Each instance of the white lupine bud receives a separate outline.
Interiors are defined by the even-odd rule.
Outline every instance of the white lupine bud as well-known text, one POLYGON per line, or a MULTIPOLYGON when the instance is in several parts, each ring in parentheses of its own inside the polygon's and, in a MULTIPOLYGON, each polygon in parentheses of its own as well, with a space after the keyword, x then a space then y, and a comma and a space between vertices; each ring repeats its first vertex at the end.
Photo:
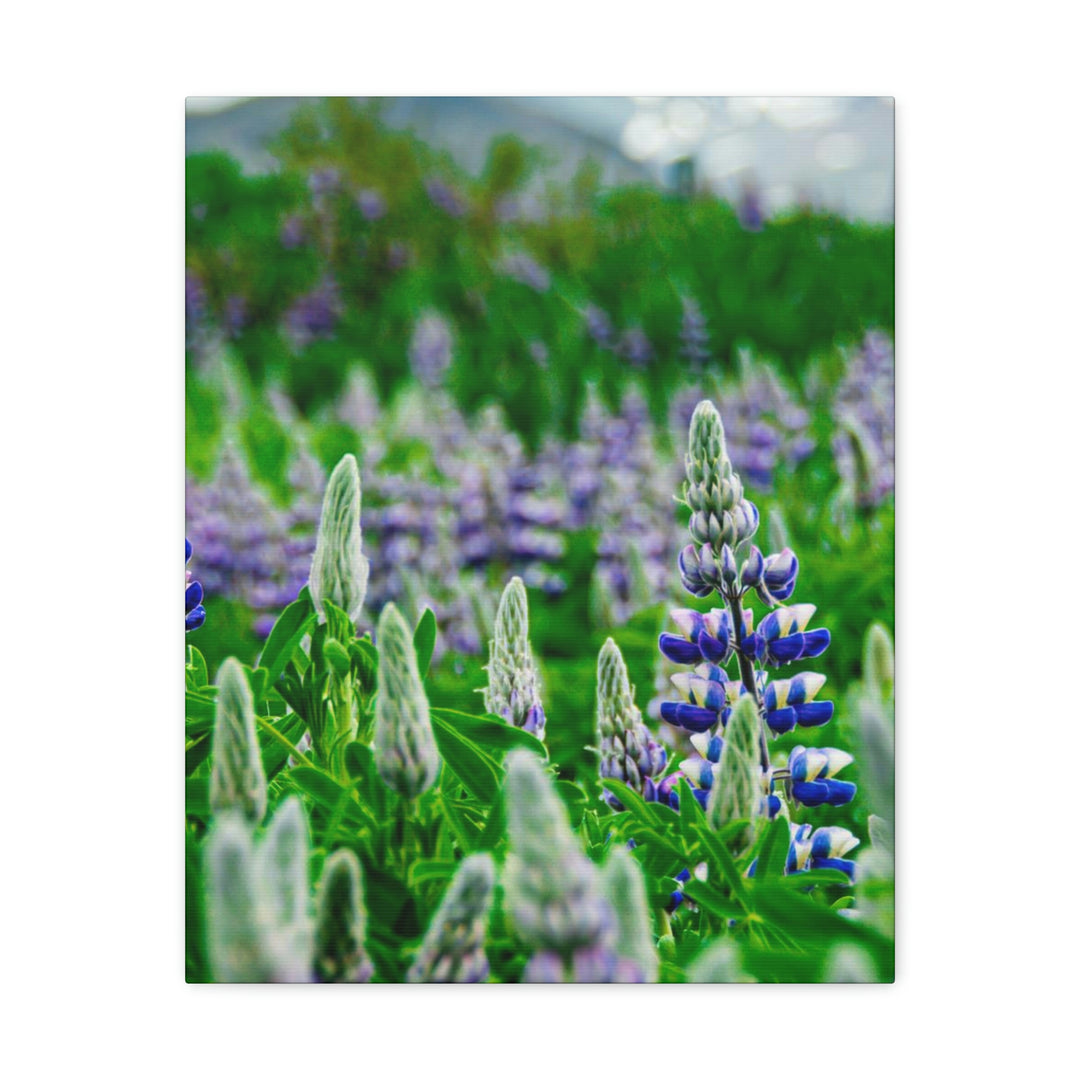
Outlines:
POLYGON ((219 673, 212 746, 213 758, 209 789, 210 804, 215 816, 234 809, 240 811, 251 824, 257 824, 265 814, 267 802, 267 782, 257 741, 253 699, 247 678, 239 661, 230 657, 223 662, 219 673))
POLYGON ((470 856, 460 865, 433 919, 415 962, 408 972, 407 981, 413 983, 469 983, 482 982, 488 977, 489 967, 484 948, 489 911, 492 902, 495 880, 494 864, 489 853, 479 853, 470 856))
POLYGON ((256 844, 252 831, 238 811, 229 811, 215 822, 207 839, 204 853, 207 941, 211 972, 217 982, 309 982, 312 974, 312 932, 308 906, 308 847, 306 821, 299 800, 293 796, 280 807, 262 839, 256 844))
POLYGON ((251 832, 238 814, 228 813, 214 823, 204 847, 204 869, 206 885, 206 915, 208 959, 214 981, 225 983, 259 983, 271 981, 273 977, 273 961, 264 948, 263 932, 258 915, 258 885, 254 867, 255 855, 251 832))
POLYGON ((687 982, 699 984, 714 983, 741 983, 757 981, 742 972, 738 948, 734 943, 727 941, 719 941, 706 948, 693 962, 687 970, 687 982))
POLYGON ((354 623, 361 611, 367 587, 369 564, 362 552, 361 507, 361 490, 359 470, 355 457, 347 453, 335 468, 329 479, 324 496, 309 582, 312 599, 322 621, 326 618, 325 601, 329 601, 349 614, 354 623))
POLYGON ((601 888, 597 869, 581 850, 572 831, 566 809, 555 792, 538 758, 527 750, 516 750, 507 757, 506 804, 510 850, 504 872, 506 910, 521 940, 532 949, 568 955, 575 950, 606 945, 612 930, 613 914, 601 888))
POLYGON ((365 951, 366 914, 359 861, 351 850, 342 848, 332 854, 325 863, 319 887, 315 936, 315 975, 318 981, 326 983, 354 983, 367 982, 373 973, 373 966, 365 951))
POLYGON ((713 827, 719 829, 733 821, 744 820, 753 823, 760 814, 763 794, 762 773, 759 756, 760 736, 760 719, 756 705, 751 695, 746 694, 738 698, 724 732, 724 742, 708 807, 709 820, 713 827))
POLYGON ((869 630, 866 641, 864 655, 864 679, 868 688, 883 702, 892 701, 895 676, 894 650, 891 639, 885 627, 879 623, 874 623, 869 630))
POLYGON ((278 808, 256 850, 255 868, 260 887, 259 904, 276 970, 275 982, 306 982, 311 980, 312 930, 309 908, 308 858, 309 846, 306 818, 299 799, 293 795, 278 808))
POLYGON ((522 728, 542 739, 544 735, 545 717, 539 694, 539 682, 528 638, 528 617, 527 594, 521 578, 514 576, 504 589, 495 618, 494 634, 490 644, 488 671, 488 685, 484 692, 484 705, 488 712, 500 716, 513 726, 522 728))
POLYGON ((385 783, 403 797, 414 799, 433 785, 438 773, 440 760, 430 719, 429 705, 419 672, 411 630, 394 604, 388 603, 381 612, 377 627, 378 665, 378 694, 376 698, 374 752, 377 770, 385 783))
POLYGON ((839 944, 832 949, 826 962, 823 983, 874 983, 879 981, 873 961, 864 949, 852 944, 839 944))
POLYGON ((620 960, 628 962, 631 966, 627 974, 628 981, 652 983, 657 981, 659 962, 654 942, 649 908, 643 878, 639 867, 626 848, 620 846, 612 850, 602 870, 602 882, 604 890, 615 914, 616 936, 613 947, 620 960))

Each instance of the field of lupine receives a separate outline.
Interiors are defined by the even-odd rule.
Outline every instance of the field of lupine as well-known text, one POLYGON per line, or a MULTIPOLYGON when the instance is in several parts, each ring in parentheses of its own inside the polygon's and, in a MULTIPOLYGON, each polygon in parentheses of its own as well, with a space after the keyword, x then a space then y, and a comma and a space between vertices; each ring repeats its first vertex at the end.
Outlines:
POLYGON ((411 137, 382 129, 374 112, 336 101, 303 112, 279 141, 280 172, 248 178, 223 154, 188 159, 186 727, 187 972, 189 981, 563 982, 884 981, 893 979, 893 439, 892 232, 802 210, 769 222, 711 199, 678 200, 644 189, 603 191, 587 166, 568 188, 528 196, 537 155, 510 138, 493 145, 485 175, 473 181, 411 137))

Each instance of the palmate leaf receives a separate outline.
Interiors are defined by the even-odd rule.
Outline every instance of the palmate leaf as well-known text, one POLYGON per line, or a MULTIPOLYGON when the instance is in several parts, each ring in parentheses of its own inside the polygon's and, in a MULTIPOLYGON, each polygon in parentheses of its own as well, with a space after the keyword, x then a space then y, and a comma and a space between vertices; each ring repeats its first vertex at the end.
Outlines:
POLYGON ((466 736, 445 716, 440 714, 443 710, 431 710, 431 721, 440 756, 444 764, 470 793, 488 807, 492 804, 501 786, 504 775, 504 771, 498 761, 485 750, 466 736))
POLYGON ((545 744, 533 735, 508 723, 499 717, 490 714, 476 715, 453 710, 431 708, 431 718, 438 717, 460 734, 493 756, 500 758, 508 751, 517 747, 529 749, 543 757, 548 756, 545 744))
POLYGON ((260 667, 267 668, 269 685, 276 683, 305 635, 310 632, 317 618, 307 586, 300 591, 296 601, 287 606, 275 623, 259 658, 260 667))

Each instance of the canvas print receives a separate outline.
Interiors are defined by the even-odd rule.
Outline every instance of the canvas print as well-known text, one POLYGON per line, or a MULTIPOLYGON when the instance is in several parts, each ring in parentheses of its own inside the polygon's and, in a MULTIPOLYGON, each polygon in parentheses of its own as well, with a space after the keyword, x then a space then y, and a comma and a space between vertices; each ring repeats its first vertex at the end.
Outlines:
POLYGON ((185 268, 185 978, 197 983, 876 983, 894 979, 894 339, 893 101, 880 98, 666 98, 188 99, 186 113, 185 268))

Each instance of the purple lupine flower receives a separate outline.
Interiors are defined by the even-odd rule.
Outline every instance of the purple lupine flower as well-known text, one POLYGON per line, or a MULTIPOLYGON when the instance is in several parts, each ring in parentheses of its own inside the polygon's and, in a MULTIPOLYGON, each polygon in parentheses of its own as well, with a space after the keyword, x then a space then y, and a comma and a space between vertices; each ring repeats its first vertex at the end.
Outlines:
MULTIPOLYGON (((203 586, 197 581, 192 581, 192 571, 186 570, 186 580, 185 603, 186 607, 185 630, 189 632, 202 626, 205 621, 206 613, 202 603, 203 597, 203 586)), ((192 554, 192 546, 189 540, 185 537, 186 562, 190 561, 192 554)))
POLYGON ((280 234, 280 241, 283 247, 289 250, 294 250, 302 246, 306 239, 306 228, 303 218, 296 213, 287 217, 283 223, 280 234))
POLYGON ((369 222, 375 222, 385 216, 387 208, 385 198, 379 191, 372 189, 361 189, 356 196, 356 205, 364 219, 369 222))
POLYGON ((208 309, 206 290, 199 276, 190 269, 185 269, 185 325, 186 347, 190 349, 200 340, 204 332, 208 309))
POLYGON ((309 190, 313 196, 317 198, 339 190, 341 182, 340 172, 332 166, 312 170, 308 176, 307 181, 309 190))
POLYGON ((640 327, 630 327, 624 331, 620 339, 617 351, 628 363, 635 367, 644 367, 650 362, 654 355, 653 345, 640 327))
POLYGON ((894 358, 891 340, 883 333, 870 331, 866 334, 859 350, 849 363, 848 370, 836 394, 833 412, 838 431, 833 441, 833 451, 841 478, 852 488, 858 506, 871 509, 885 500, 894 488, 894 358))
POLYGON ((338 286, 332 277, 324 277, 314 290, 296 299, 285 317, 287 331, 297 348, 302 348, 314 341, 332 337, 343 308, 338 286))
POLYGON ((531 256, 524 252, 513 252, 503 255, 498 264, 498 268, 501 273, 525 285, 539 293, 545 293, 550 287, 550 273, 531 256))
POLYGON ((444 376, 452 361, 453 338, 450 326, 446 319, 436 312, 430 311, 423 313, 415 324, 409 346, 409 361, 412 372, 425 387, 432 388, 441 384, 444 376))
POLYGON ((467 211, 468 205, 460 193, 441 177, 431 177, 425 183, 425 189, 430 200, 438 208, 450 216, 456 218, 462 218, 467 211))
POLYGON ((592 339, 599 345, 606 348, 613 346, 614 330, 610 317, 601 309, 595 305, 590 303, 586 307, 583 313, 585 318, 587 331, 592 339))
POLYGON ((244 296, 237 294, 232 294, 226 299, 224 323, 224 328, 227 336, 231 338, 237 338, 247 323, 248 312, 247 301, 244 296))
POLYGON ((683 314, 680 335, 681 346, 680 353, 695 366, 703 364, 709 359, 710 353, 708 348, 709 338, 706 320, 697 302, 689 297, 682 298, 683 314))

